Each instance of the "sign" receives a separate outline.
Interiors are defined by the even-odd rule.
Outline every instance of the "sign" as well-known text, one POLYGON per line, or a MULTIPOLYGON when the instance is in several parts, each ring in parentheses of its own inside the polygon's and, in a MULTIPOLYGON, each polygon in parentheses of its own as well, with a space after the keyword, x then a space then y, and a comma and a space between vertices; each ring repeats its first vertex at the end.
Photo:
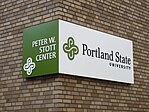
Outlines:
POLYGON ((88 77, 100 79, 115 81, 127 83, 134 83, 133 70, 133 48, 132 41, 128 40, 108 34, 94 30, 81 26, 60 20, 50 22, 28 28, 24 30, 23 43, 23 73, 24 78, 38 76, 51 74, 56 73, 60 73, 88 77))
POLYGON ((58 19, 57 21, 53 21, 34 26, 24 29, 23 34, 23 70, 22 75, 23 73, 23 78, 25 78, 39 76, 51 74, 58 73, 58 53, 58 19))

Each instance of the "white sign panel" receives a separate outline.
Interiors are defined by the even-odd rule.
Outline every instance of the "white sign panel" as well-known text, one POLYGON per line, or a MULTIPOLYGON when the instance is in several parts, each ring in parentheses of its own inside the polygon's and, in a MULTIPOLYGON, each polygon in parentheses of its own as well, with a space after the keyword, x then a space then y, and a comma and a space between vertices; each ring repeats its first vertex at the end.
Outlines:
POLYGON ((133 45, 132 41, 128 40, 108 34, 94 30, 81 26, 60 20, 59 23, 59 73, 63 73, 65 74, 81 76, 94 78, 108 80, 121 82, 128 83, 134 83, 133 68, 133 45))

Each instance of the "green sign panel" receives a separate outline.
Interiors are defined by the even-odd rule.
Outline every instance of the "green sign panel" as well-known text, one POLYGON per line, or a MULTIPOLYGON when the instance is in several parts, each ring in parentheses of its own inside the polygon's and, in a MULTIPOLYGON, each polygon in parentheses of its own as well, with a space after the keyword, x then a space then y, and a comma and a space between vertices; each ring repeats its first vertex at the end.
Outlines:
POLYGON ((23 68, 22 75, 23 73, 23 78, 33 77, 38 76, 51 74, 58 73, 58 20, 53 21, 49 22, 34 26, 24 29, 23 34, 23 68))

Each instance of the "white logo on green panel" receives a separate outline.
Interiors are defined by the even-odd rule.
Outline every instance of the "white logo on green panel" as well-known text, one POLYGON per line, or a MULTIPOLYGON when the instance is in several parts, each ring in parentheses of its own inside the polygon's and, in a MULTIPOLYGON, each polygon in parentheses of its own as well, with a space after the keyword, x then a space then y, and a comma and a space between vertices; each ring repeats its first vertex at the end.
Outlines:
POLYGON ((75 45, 75 42, 73 38, 71 37, 69 37, 67 41, 67 43, 64 43, 63 48, 64 52, 67 53, 68 58, 71 60, 73 60, 76 54, 77 55, 79 53, 79 49, 78 46, 75 45))
POLYGON ((23 70, 27 72, 27 75, 31 75, 33 70, 35 69, 35 64, 36 63, 32 62, 32 58, 29 57, 27 60, 26 65, 25 63, 23 68, 25 69, 23 70))

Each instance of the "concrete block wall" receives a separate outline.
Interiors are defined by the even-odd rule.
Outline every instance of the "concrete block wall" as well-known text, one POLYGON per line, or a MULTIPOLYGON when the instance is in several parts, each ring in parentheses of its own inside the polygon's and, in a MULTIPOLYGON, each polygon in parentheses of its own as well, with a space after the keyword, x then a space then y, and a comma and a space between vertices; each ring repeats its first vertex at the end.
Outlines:
POLYGON ((149 1, 147 0, 111 0, 1 0, 0 3, 0 111, 3 112, 149 112, 149 1), (84 26, 90 28, 128 39, 133 41, 134 61, 134 75, 135 83, 132 85, 121 83, 74 76, 62 74, 56 74, 48 76, 22 80, 22 43, 23 29, 27 27, 49 21, 55 19, 61 19, 84 26))

